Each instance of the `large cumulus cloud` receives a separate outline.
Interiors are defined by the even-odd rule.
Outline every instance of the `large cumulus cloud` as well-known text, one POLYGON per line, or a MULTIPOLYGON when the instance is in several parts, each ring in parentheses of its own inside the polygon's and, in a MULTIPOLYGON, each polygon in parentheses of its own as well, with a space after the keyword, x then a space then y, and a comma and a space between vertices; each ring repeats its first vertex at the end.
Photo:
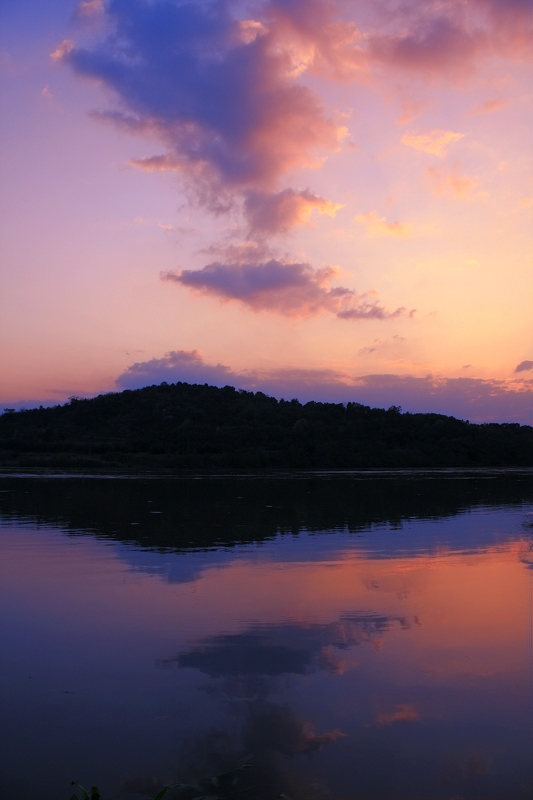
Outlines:
POLYGON ((516 58, 527 53, 531 0, 409 0, 392 8, 383 0, 351 5, 331 0, 254 0, 245 6, 233 0, 175 1, 171 0, 110 0, 80 6, 105 16, 107 34, 84 47, 65 40, 52 55, 71 66, 78 74, 97 80, 113 91, 118 104, 103 116, 117 124, 156 135, 169 151, 135 162, 142 167, 178 169, 193 175, 193 180, 215 191, 273 190, 288 172, 317 162, 316 157, 335 150, 346 131, 326 114, 320 95, 299 79, 306 73, 325 75, 336 80, 358 80, 360 75, 380 69, 439 70, 448 77, 481 54, 501 53, 516 58))
POLYGON ((158 135, 174 155, 173 166, 203 168, 204 179, 235 187, 271 187, 290 169, 312 164, 317 148, 335 148, 342 133, 333 121, 327 118, 319 98, 307 87, 293 80, 295 54, 288 47, 277 46, 269 29, 259 21, 236 19, 231 3, 223 1, 174 3, 167 0, 151 3, 140 0, 109 0, 106 7, 111 30, 107 37, 92 47, 65 46, 59 55, 78 73, 99 80, 114 91, 120 103, 122 115, 114 120, 137 130, 141 127, 158 135))

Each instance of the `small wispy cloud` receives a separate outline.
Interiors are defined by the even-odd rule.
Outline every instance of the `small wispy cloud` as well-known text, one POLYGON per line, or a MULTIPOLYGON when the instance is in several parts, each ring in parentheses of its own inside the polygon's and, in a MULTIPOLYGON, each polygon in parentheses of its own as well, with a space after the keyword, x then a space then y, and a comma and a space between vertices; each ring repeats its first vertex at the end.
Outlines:
POLYGON ((529 360, 524 360, 518 364, 514 371, 514 373, 518 373, 531 370, 533 369, 533 361, 529 360))
POLYGON ((500 99, 489 99, 478 105, 473 108, 470 112, 470 116, 484 115, 492 113, 501 109, 508 105, 508 101, 500 99))
POLYGON ((421 715, 416 705, 417 704, 401 704, 388 711, 382 711, 377 714, 375 726, 379 727, 388 726, 401 722, 413 722, 421 720, 421 715))
POLYGON ((129 165, 147 172, 157 172, 176 171, 178 172, 182 170, 182 166, 179 160, 175 157, 168 154, 160 155, 147 157, 143 157, 136 159, 131 159, 128 163, 129 165))
POLYGON ((357 215, 354 220, 365 227, 368 236, 373 237, 386 237, 405 238, 412 232, 412 225, 398 221, 388 222, 385 217, 379 217, 375 210, 365 215, 357 215))
POLYGON ((75 46, 74 42, 69 39, 65 39, 60 43, 50 55, 51 61, 60 61, 64 59, 74 50, 75 46))
POLYGON ((408 101, 404 99, 401 103, 401 108, 402 112, 396 120, 396 125, 408 125, 427 105, 426 101, 409 99, 408 101))
POLYGON ((105 0, 83 0, 78 5, 76 11, 76 16, 81 17, 92 17, 105 13, 105 0))
POLYGON ((461 172, 461 162, 457 161, 450 169, 435 167, 428 167, 427 172, 430 181, 432 192, 436 195, 449 195, 457 199, 467 199, 477 187, 477 181, 475 177, 461 172))
POLYGON ((404 145, 426 153, 434 155, 440 158, 444 158, 450 147, 461 139, 466 135, 464 134, 437 129, 425 133, 407 132, 402 136, 401 141, 404 145))

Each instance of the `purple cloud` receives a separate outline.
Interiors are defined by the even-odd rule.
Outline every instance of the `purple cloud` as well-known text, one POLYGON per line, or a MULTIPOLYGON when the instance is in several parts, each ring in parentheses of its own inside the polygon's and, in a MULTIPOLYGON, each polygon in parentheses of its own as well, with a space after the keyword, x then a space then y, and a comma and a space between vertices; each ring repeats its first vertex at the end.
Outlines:
POLYGON ((163 358, 134 363, 126 369, 115 382, 119 389, 133 389, 164 382, 171 383, 180 381, 190 383, 208 383, 215 386, 222 387, 236 382, 238 377, 230 368, 219 364, 215 365, 205 363, 199 350, 188 351, 176 350, 165 354, 163 358))
MULTIPOLYGON (((56 57, 67 63, 80 75, 98 79, 113 90, 126 114, 121 109, 112 111, 107 118, 136 130, 151 131, 167 144, 173 154, 166 167, 189 170, 196 181, 201 179, 238 189, 245 187, 270 187, 291 168, 308 165, 316 148, 330 150, 336 147, 340 134, 335 123, 326 118, 321 102, 311 89, 291 80, 288 52, 275 47, 270 32, 259 20, 237 20, 232 2, 221 0, 207 3, 134 0, 108 0, 106 11, 110 34, 89 49, 72 45, 58 48, 56 57)), ((152 162, 148 158, 144 166, 162 168, 164 161, 152 162)))
POLYGON ((278 398, 296 398, 303 402, 313 401, 345 403, 355 401, 374 407, 402 406, 403 410, 413 413, 441 413, 476 422, 518 422, 522 424, 532 424, 533 381, 509 382, 471 378, 447 378, 431 375, 420 377, 405 375, 367 375, 356 377, 331 369, 302 369, 280 368, 268 371, 248 370, 237 372, 221 364, 212 365, 205 361, 198 350, 169 352, 163 358, 134 363, 115 381, 118 388, 137 388, 166 381, 170 383, 180 381, 220 386, 229 385, 248 390, 261 391, 278 398))
POLYGON ((167 272, 162 274, 162 279, 179 283, 204 294, 213 295, 224 301, 237 300, 255 311, 271 311, 290 316, 312 316, 324 311, 336 314, 340 319, 385 319, 397 317, 405 312, 404 307, 389 312, 366 294, 359 295, 353 290, 343 287, 330 288, 329 284, 336 271, 331 267, 315 269, 307 263, 295 262, 284 262, 273 258, 263 263, 212 263, 199 270, 183 270, 179 273, 167 272))
POLYGON ((518 373, 529 370, 533 369, 533 361, 525 360, 518 364, 514 371, 514 373, 518 373))

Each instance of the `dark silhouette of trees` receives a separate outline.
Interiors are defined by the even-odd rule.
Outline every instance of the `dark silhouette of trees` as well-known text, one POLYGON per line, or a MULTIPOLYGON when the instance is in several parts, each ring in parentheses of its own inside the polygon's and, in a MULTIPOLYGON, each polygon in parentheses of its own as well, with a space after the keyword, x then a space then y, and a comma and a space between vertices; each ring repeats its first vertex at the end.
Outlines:
POLYGON ((443 415, 402 413, 401 408, 377 409, 354 402, 342 404, 277 400, 262 393, 184 383, 162 384, 136 390, 105 394, 89 400, 73 397, 66 405, 28 410, 0 415, 0 464, 11 467, 93 468, 170 469, 267 469, 286 468, 319 469, 469 467, 533 467, 533 428, 513 423, 474 424, 443 415))

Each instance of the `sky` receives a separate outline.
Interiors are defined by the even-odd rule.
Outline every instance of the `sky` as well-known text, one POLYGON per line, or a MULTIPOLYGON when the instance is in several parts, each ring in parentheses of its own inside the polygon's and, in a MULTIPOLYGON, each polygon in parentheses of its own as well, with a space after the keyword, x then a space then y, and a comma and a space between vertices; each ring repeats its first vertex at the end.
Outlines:
POLYGON ((533 353, 531 0, 84 0, 0 0, 0 100, 7 111, 0 129, 0 408, 44 405, 167 381, 227 384, 280 397, 401 407, 404 411, 444 413, 477 422, 533 422, 533 353))

